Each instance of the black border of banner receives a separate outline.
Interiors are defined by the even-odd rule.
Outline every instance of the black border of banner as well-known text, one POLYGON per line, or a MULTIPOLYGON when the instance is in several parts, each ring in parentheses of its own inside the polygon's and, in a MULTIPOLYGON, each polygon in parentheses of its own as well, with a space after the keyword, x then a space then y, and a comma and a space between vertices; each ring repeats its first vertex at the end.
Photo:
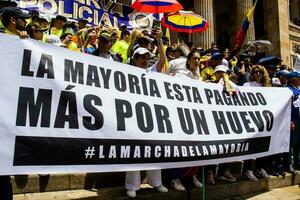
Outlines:
POLYGON ((113 139, 93 139, 71 138, 47 137, 16 136, 13 166, 17 166, 68 165, 96 165, 119 164, 131 164, 154 163, 178 162, 195 161, 226 158, 267 152, 269 149, 271 137, 261 137, 244 139, 232 140, 202 141, 182 141, 160 140, 135 140, 113 139), (238 146, 238 144, 245 149, 247 142, 248 146, 247 151, 242 151, 238 152, 234 151, 221 154, 220 153, 212 155, 210 151, 205 155, 203 148, 204 145, 209 151, 209 145, 220 145, 224 147, 225 144, 238 146), (117 155, 120 155, 120 146, 130 146, 131 149, 129 158, 120 158, 120 156, 113 158, 108 158, 109 151, 111 146, 115 146, 117 150, 117 155), (151 157, 147 157, 133 158, 135 146, 141 147, 141 155, 144 155, 143 149, 147 146, 151 149, 151 157), (155 146, 160 146, 162 150, 163 150, 165 146, 169 146, 172 152, 170 157, 164 157, 164 151, 162 151, 161 157, 154 157, 155 146), (95 147, 95 156, 86 158, 85 154, 87 148, 89 148, 95 147), (103 146, 105 158, 99 158, 99 145, 103 146), (180 157, 173 157, 174 152, 173 150, 176 145, 180 151, 180 157), (183 156, 182 146, 184 146, 188 149, 186 157, 183 156), (190 148, 194 149, 193 154, 189 149, 190 148), (196 153, 196 147, 198 147, 198 154, 196 153))

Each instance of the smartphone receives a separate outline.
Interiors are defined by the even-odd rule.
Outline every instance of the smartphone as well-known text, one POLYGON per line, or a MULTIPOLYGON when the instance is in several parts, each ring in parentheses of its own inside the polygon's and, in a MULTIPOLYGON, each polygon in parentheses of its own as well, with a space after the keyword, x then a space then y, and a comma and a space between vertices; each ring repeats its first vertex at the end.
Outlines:
POLYGON ((161 21, 160 21, 156 19, 154 19, 153 22, 152 26, 152 30, 157 30, 161 29, 161 21))

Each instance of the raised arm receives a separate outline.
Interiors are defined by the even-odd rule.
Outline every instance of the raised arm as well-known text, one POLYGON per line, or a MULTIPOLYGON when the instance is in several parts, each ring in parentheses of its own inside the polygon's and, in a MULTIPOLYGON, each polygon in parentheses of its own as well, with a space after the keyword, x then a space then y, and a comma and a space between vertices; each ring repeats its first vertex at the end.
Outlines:
POLYGON ((163 49, 163 43, 161 38, 162 34, 161 30, 157 30, 157 32, 155 36, 156 41, 157 41, 159 53, 159 59, 157 63, 157 72, 161 72, 166 62, 166 55, 163 49))

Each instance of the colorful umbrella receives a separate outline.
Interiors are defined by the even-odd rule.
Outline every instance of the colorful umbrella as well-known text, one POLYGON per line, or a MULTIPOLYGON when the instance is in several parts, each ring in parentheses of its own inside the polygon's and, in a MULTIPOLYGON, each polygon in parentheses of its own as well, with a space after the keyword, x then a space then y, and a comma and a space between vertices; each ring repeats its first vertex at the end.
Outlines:
POLYGON ((183 9, 183 8, 180 3, 179 3, 175 0, 136 0, 132 5, 133 8, 141 12, 152 13, 163 13, 176 12, 183 9))
POLYGON ((177 11, 179 12, 175 13, 169 15, 162 18, 162 24, 163 26, 168 28, 177 32, 182 32, 189 33, 200 32, 204 31, 208 29, 208 24, 206 20, 204 18, 197 14, 191 11, 177 11))

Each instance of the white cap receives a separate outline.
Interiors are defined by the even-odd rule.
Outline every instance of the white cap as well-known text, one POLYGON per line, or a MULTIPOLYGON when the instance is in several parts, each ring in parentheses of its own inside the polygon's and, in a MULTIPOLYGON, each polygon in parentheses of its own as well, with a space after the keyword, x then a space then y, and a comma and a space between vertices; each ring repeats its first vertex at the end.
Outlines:
POLYGON ((222 59, 222 65, 229 67, 229 63, 226 59, 222 59))
POLYGON ((151 55, 150 51, 146 48, 142 47, 137 48, 134 52, 133 55, 134 57, 136 54, 143 55, 147 53, 149 53, 151 55))
POLYGON ((215 68, 215 72, 221 71, 222 72, 227 72, 228 71, 228 67, 224 65, 219 65, 215 68))

